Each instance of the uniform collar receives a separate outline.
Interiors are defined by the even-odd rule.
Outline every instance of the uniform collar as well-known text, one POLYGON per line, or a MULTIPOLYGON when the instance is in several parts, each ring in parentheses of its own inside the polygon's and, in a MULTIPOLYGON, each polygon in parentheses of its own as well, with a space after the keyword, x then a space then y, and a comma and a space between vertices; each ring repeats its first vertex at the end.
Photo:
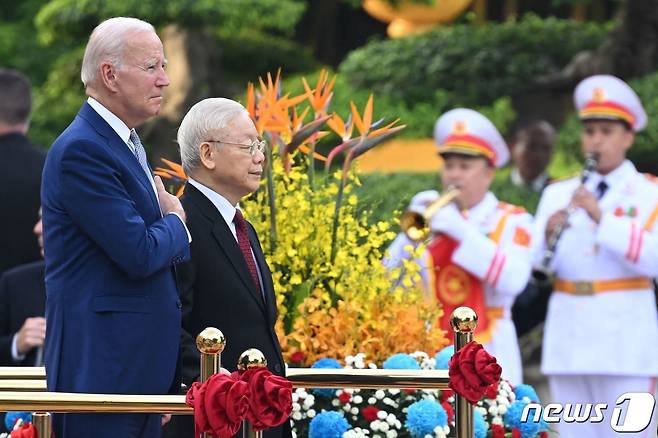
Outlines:
POLYGON ((496 209, 498 204, 498 200, 495 195, 491 192, 487 192, 484 197, 481 201, 466 212, 467 217, 469 222, 476 223, 478 224, 487 221, 490 216, 492 211, 496 209))
POLYGON ((611 172, 606 175, 602 175, 596 172, 587 180, 586 186, 589 191, 594 192, 599 183, 604 180, 610 188, 614 188, 618 187, 622 184, 629 178, 637 174, 637 171, 634 165, 628 160, 624 160, 623 163, 611 172))

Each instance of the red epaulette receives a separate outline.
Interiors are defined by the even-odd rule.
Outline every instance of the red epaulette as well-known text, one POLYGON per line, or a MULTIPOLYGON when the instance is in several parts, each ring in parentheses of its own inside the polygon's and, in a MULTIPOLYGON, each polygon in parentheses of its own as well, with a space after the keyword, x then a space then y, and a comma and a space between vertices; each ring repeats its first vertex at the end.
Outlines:
POLYGON ((522 214, 527 212, 526 209, 520 206, 515 205, 511 204, 501 201, 499 201, 498 206, 498 208, 504 210, 509 213, 512 214, 522 214))
POLYGON ((655 184, 658 184, 658 176, 653 175, 648 173, 643 173, 644 177, 649 181, 655 184))

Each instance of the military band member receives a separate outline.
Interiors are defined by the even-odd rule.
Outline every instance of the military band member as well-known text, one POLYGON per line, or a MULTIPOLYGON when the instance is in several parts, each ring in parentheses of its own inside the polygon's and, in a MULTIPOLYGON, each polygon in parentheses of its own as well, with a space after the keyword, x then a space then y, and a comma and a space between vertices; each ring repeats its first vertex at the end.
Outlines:
MULTIPOLYGON (((435 126, 434 136, 444 163, 441 175, 443 188, 452 187, 461 191, 456 200, 434 213, 429 222, 434 237, 428 242, 423 258, 416 260, 421 266, 421 274, 429 294, 441 303, 444 313, 439 322, 440 327, 452 333, 449 323, 450 315, 455 308, 464 305, 471 307, 477 312, 479 320, 475 339, 485 344, 485 348, 498 359, 503 368, 503 376, 516 385, 522 382, 522 366, 515 329, 510 317, 510 310, 515 298, 525 288, 531 269, 530 250, 531 216, 522 208, 499 201, 489 190, 496 168, 503 166, 509 158, 509 153, 503 138, 493 124, 478 112, 468 109, 454 109, 441 116, 435 126)), ((408 247, 417 245, 401 232, 390 247, 385 264, 390 267, 399 265, 402 259, 409 257, 408 247)), ((418 193, 412 200, 410 209, 421 213, 440 195, 435 190, 418 193)))
MULTIPOLYGON (((655 378, 658 374, 658 318, 651 277, 656 275, 656 260, 647 244, 657 239, 655 221, 658 214, 658 186, 637 171, 632 163, 624 157, 634 141, 635 132, 641 131, 647 123, 647 117, 638 96, 625 82, 613 76, 599 75, 585 79, 575 88, 574 101, 583 126, 581 136, 583 153, 599 155, 597 170, 583 184, 576 178, 555 183, 545 188, 536 217, 536 242, 543 246, 544 238, 552 233, 561 222, 568 221, 558 243, 551 267, 555 275, 554 291, 550 299, 544 335, 542 370, 548 376, 554 403, 608 403, 605 420, 598 424, 589 422, 582 424, 561 422, 559 426, 560 436, 580 438, 618 436, 610 427, 610 417, 618 397, 625 392, 655 392, 655 378), (570 202, 572 213, 567 217, 565 210, 570 202)), ((643 433, 655 434, 655 426, 643 433)), ((541 256, 545 248, 540 248, 536 255, 541 256)))

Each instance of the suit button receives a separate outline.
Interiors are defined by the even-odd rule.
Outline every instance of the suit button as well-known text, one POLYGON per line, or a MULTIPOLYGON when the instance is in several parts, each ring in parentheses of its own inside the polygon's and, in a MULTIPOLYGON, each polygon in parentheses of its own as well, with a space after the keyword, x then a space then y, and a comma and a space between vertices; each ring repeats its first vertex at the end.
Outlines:
POLYGON ((277 373, 281 373, 282 370, 280 364, 279 365, 278 363, 274 365, 274 371, 277 373))
POLYGON ((176 302, 176 306, 178 309, 182 309, 182 304, 180 300, 177 300, 176 302))

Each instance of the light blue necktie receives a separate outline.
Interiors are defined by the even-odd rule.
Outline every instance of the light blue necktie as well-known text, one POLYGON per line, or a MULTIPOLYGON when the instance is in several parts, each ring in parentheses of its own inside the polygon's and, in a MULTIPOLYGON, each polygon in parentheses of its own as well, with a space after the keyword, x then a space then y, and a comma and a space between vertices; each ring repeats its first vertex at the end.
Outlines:
POLYGON ((140 165, 146 174, 150 182, 157 201, 159 206, 159 199, 153 176, 147 162, 146 153, 144 148, 140 140, 138 135, 134 129, 131 129, 130 134, 130 140, 134 146, 134 154, 140 165))
POLYGON ((134 129, 131 129, 130 134, 130 140, 134 146, 134 154, 143 170, 147 175, 152 184, 154 184, 153 178, 148 164, 145 150, 140 140, 138 135, 134 129))

